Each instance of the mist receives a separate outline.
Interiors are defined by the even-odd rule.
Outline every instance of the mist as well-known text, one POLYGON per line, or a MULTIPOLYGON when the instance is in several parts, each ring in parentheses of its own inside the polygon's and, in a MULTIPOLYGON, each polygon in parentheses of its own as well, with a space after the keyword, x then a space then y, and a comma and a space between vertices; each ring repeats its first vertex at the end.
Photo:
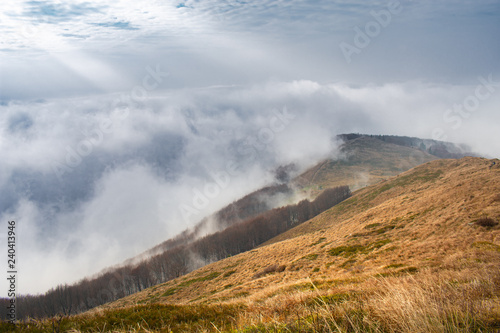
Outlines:
MULTIPOLYGON (((141 253, 193 225, 206 216, 256 189, 274 182, 276 168, 294 163, 301 171, 326 158, 338 157, 337 134, 355 132, 359 133, 413 136, 468 144, 473 151, 488 157, 500 157, 500 141, 493 138, 500 122, 499 19, 499 1, 404 1, 392 3, 290 2, 255 1, 252 5, 233 1, 182 1, 165 4, 145 0, 140 6, 131 2, 49 1, 4 2, 0 6, 0 30, 4 39, 0 52, 0 221, 17 221, 18 293, 42 293, 58 284, 75 282, 141 253), (383 13, 389 13, 363 44, 361 36, 383 13)), ((0 283, 0 296, 6 296, 6 281, 0 283)), ((0 239, 6 240, 6 224, 0 232, 0 239)))

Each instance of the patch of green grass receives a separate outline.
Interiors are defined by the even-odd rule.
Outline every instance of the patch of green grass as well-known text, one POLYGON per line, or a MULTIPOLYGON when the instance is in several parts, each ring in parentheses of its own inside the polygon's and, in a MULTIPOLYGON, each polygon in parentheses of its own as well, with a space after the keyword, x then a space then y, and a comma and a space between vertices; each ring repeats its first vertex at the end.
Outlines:
POLYGON ((411 266, 411 267, 402 268, 402 269, 395 271, 388 272, 377 274, 377 276, 382 277, 387 277, 392 276, 392 277, 405 275, 410 274, 414 274, 418 272, 420 270, 416 267, 411 266))
POLYGON ((391 264, 384 267, 384 269, 388 269, 399 268, 405 266, 405 265, 401 263, 396 263, 398 264, 391 264))
POLYGON ((414 266, 410 267, 409 267, 398 270, 397 273, 404 274, 408 273, 409 274, 417 273, 420 270, 416 267, 412 267, 414 266))
POLYGON ((176 293, 177 289, 178 288, 173 287, 175 288, 171 288, 167 289, 167 291, 160 296, 163 296, 165 297, 170 296, 176 293))
POLYGON ((382 234, 388 231, 392 230, 397 226, 393 225, 389 225, 385 226, 381 228, 374 231, 375 234, 382 234))
POLYGON ((381 223, 375 223, 367 225, 363 228, 366 229, 372 229, 377 227, 381 225, 381 223))
POLYGON ((321 306, 326 304, 330 305, 334 305, 345 302, 346 301, 352 298, 353 295, 349 293, 336 293, 338 294, 327 295, 315 297, 307 301, 306 303, 308 306, 312 306, 317 305, 321 306))
POLYGON ((134 331, 190 332, 194 330, 208 332, 214 332, 214 324, 220 331, 230 331, 234 322, 231 318, 236 316, 244 309, 244 305, 232 305, 220 304, 216 306, 192 305, 186 306, 153 304, 151 305, 142 305, 126 308, 106 310, 101 313, 90 315, 86 314, 50 320, 30 321, 17 323, 15 327, 5 322, 0 322, 0 332, 97 332, 134 331))
POLYGON ((475 248, 488 251, 500 252, 500 245, 495 244, 490 242, 484 241, 479 241, 481 242, 476 242, 472 243, 471 247, 475 248))
POLYGON ((312 261, 317 259, 318 258, 318 254, 316 254, 312 253, 314 254, 309 254, 301 258, 303 259, 310 260, 312 261))
POLYGON ((366 195, 365 198, 366 201, 370 201, 374 199, 381 194, 395 187, 404 187, 418 183, 434 182, 443 174, 443 170, 428 170, 424 169, 404 176, 400 176, 389 183, 383 185, 378 188, 373 190, 366 195))
POLYGON ((351 266, 352 266, 352 264, 356 263, 356 260, 354 259, 349 259, 347 260, 338 267, 345 268, 347 268, 351 266))
POLYGON ((221 273, 219 272, 213 272, 205 276, 185 281, 179 284, 180 287, 183 287, 192 285, 194 283, 213 280, 218 277, 221 273))
POLYGON ((346 257, 357 254, 358 253, 366 251, 366 247, 361 245, 347 245, 345 246, 341 246, 333 248, 332 248, 327 252, 332 256, 338 256, 342 255, 342 256, 346 257))
POLYGON ((317 289, 323 289, 327 288, 330 283, 329 281, 321 280, 313 280, 311 284, 311 282, 306 282, 300 283, 286 287, 280 290, 284 291, 282 292, 299 291, 313 291, 317 289))
POLYGON ((347 245, 331 248, 328 252, 330 255, 335 256, 351 257, 357 254, 365 254, 370 252, 376 249, 378 249, 392 241, 388 239, 383 239, 385 240, 381 240, 365 245, 356 244, 354 245, 347 245))
POLYGON ((398 177, 394 182, 396 186, 404 186, 413 184, 417 182, 423 183, 424 182, 433 182, 439 178, 443 174, 443 170, 429 170, 425 169, 408 175, 398 177))
MULTIPOLYGON (((397 227, 394 225, 388 225, 381 228, 367 232, 361 233, 356 233, 351 236, 354 237, 362 237, 374 235, 378 235, 386 233, 386 232, 394 229, 397 227)), ((376 223, 372 225, 381 225, 378 223, 376 223)), ((366 228, 367 227, 363 228, 366 229, 366 228)))
POLYGON ((341 213, 347 209, 351 208, 357 203, 358 199, 357 197, 352 197, 334 206, 330 211, 335 212, 341 213))
POLYGON ((378 249, 382 247, 387 244, 391 243, 392 241, 389 239, 383 239, 370 244, 369 247, 372 249, 378 249))
POLYGON ((383 250, 382 252, 388 252, 396 250, 400 247, 397 246, 393 246, 389 247, 383 250))

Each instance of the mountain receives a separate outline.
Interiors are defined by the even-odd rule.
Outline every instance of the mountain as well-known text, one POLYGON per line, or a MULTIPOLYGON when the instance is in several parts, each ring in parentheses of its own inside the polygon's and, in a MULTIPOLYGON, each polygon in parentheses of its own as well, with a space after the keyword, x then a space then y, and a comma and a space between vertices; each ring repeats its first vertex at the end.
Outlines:
MULTIPOLYGON (((84 316, 111 316, 135 307, 136 311, 165 311, 164 304, 175 304, 175 311, 220 309, 221 314, 214 319, 222 330, 232 327, 258 332, 279 327, 297 331, 327 331, 335 327, 351 331, 414 332, 441 331, 489 331, 500 326, 500 227, 500 160, 467 157, 459 160, 436 160, 424 164, 383 182, 356 191, 351 198, 308 221, 276 237, 265 246, 208 265, 187 275, 103 306, 84 316), (231 314, 234 319, 223 319, 226 314, 231 314)), ((198 313, 192 318, 202 318, 204 314, 198 313)))
POLYGON ((147 257, 161 253, 175 247, 188 244, 203 236, 226 228, 284 204, 294 203, 304 198, 309 198, 313 199, 325 189, 346 185, 353 189, 357 189, 391 177, 418 165, 439 158, 419 149, 421 141, 426 143, 428 147, 442 146, 454 152, 463 150, 454 144, 429 140, 422 140, 417 138, 376 136, 353 134, 344 134, 337 137, 345 143, 340 145, 339 153, 298 175, 295 165, 289 165, 278 168, 275 173, 275 183, 253 192, 231 203, 210 216, 203 219, 193 227, 186 230, 176 237, 167 240, 138 256, 125 261, 124 265, 137 263, 147 257))
POLYGON ((449 142, 440 141, 428 139, 423 139, 414 137, 387 135, 376 135, 356 134, 353 133, 349 134, 341 134, 337 137, 346 142, 362 137, 368 137, 377 139, 387 143, 395 144, 404 147, 417 148, 428 153, 440 158, 461 158, 467 156, 473 156, 478 157, 478 155, 472 152, 470 147, 464 144, 457 144, 449 142))
MULTIPOLYGON (((260 265, 252 259, 254 254, 277 243, 281 244, 303 234, 314 233, 326 233, 330 226, 321 226, 318 220, 321 215, 301 225, 302 220, 297 224, 294 216, 316 216, 316 203, 305 203, 269 211, 283 203, 291 204, 298 198, 316 198, 321 202, 320 195, 324 190, 346 184, 355 189, 378 183, 356 192, 356 196, 339 205, 351 213, 358 213, 356 205, 350 205, 351 200, 359 201, 359 194, 378 186, 383 186, 379 193, 370 195, 377 197, 381 194, 392 193, 394 187, 409 191, 417 177, 396 185, 387 185, 386 182, 394 182, 394 176, 424 162, 435 161, 438 157, 428 152, 442 151, 431 147, 445 147, 447 152, 467 151, 450 144, 414 138, 348 134, 339 137, 346 141, 340 146, 339 153, 298 175, 295 166, 291 165, 279 168, 276 172, 276 183, 239 199, 175 238, 166 241, 143 254, 103 273, 93 281, 85 280, 81 283, 89 286, 88 293, 81 290, 86 286, 64 287, 51 291, 49 304, 75 304, 75 297, 87 293, 92 298, 92 302, 76 301, 85 304, 80 310, 99 305, 102 301, 95 303, 92 294, 107 289, 106 284, 120 284, 129 291, 113 289, 107 291, 107 298, 101 300, 109 301, 141 290, 159 282, 148 273, 149 267, 156 267, 153 273, 162 275, 159 281, 165 281, 166 268, 176 266, 176 273, 173 277, 184 274, 211 261, 220 259, 259 246, 261 247, 245 253, 251 257, 242 260, 253 268, 245 271, 253 279, 285 272, 293 281, 306 278, 295 273, 288 273, 292 268, 303 271, 299 265, 286 265, 287 256, 265 267, 260 264, 267 262, 259 257, 260 265), (242 231, 246 229, 247 237, 254 233, 256 238, 252 238, 250 247, 233 246, 235 242, 239 244, 245 241, 242 231), (292 216, 290 221, 278 221, 281 215, 292 216), (269 240, 270 236, 276 235, 275 230, 279 236, 269 240), (263 235, 272 229, 272 234, 263 235), (70 291, 77 289, 77 295, 70 291), (64 296, 65 301, 57 300, 64 296), (215 251, 211 256, 209 251, 215 251)), ((178 284, 169 285, 166 291, 162 285, 154 287, 164 292, 160 294, 150 294, 151 299, 140 299, 139 303, 144 304, 160 302, 197 303, 201 300, 208 303, 222 301, 231 303, 246 300, 254 293, 234 286, 247 285, 247 281, 236 284, 231 283, 223 285, 223 290, 205 290, 203 284, 197 290, 203 290, 211 295, 192 295, 191 289, 185 287, 204 282, 218 284, 221 275, 241 280, 237 269, 226 272, 219 270, 204 273, 203 268, 198 276, 189 280, 190 274, 178 284)), ((358 240, 369 239, 377 235, 387 234, 401 227, 393 223, 372 222, 365 233, 355 233, 358 240)), ((374 239, 366 244, 343 245, 356 255, 381 248, 388 244, 388 239, 374 239)), ((302 254, 306 261, 321 263, 323 256, 319 253, 301 253, 310 246, 292 242, 293 251, 302 254)), ((365 267, 364 263, 358 265, 351 257, 340 266, 356 271, 365 267)), ((328 268, 334 263, 324 263, 326 271, 319 267, 313 267, 314 274, 329 274, 328 268)), ((400 262, 386 265, 408 270, 419 269, 414 266, 405 267, 400 262)), ((330 245, 323 236, 310 244, 324 246, 330 245)), ((434 173, 429 171, 430 175, 422 175, 422 179, 432 179, 434 173)), ((282 252, 277 255, 267 253, 267 257, 281 258, 282 252)), ((371 196, 369 201, 363 198, 363 208, 371 202, 371 196)), ((335 220, 344 220, 347 216, 339 215, 335 220)), ((395 179, 406 179, 405 173, 395 179)), ((141 292, 128 297, 140 297, 141 292)), ((67 314, 71 312, 71 307, 66 307, 67 314)), ((430 169, 436 168, 432 163, 430 169)))
POLYGON ((384 141, 379 138, 365 135, 342 135, 338 137, 347 140, 339 147, 339 154, 333 158, 327 159, 306 171, 296 178, 295 182, 306 189, 318 190, 325 188, 342 185, 347 185, 354 190, 379 182, 423 163, 438 159, 438 157, 416 147, 410 147, 384 141))

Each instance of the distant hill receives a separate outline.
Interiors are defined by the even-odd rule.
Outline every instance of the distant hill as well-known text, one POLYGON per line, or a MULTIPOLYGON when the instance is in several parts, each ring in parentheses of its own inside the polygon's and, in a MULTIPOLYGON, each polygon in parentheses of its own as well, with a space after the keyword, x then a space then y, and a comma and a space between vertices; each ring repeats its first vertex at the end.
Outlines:
POLYGON ((384 135, 376 135, 356 134, 353 133, 349 134, 342 134, 337 136, 345 142, 357 139, 361 137, 367 137, 377 139, 381 141, 405 147, 416 148, 440 158, 460 158, 470 156, 478 157, 478 155, 472 152, 471 148, 464 144, 456 144, 448 142, 426 139, 422 139, 415 137, 384 135))
POLYGON ((437 159, 437 157, 415 147, 411 147, 387 142, 376 137, 355 135, 342 135, 347 141, 340 146, 340 154, 330 159, 325 160, 303 173, 294 180, 305 189, 317 190, 334 186, 347 185, 354 190, 373 184, 408 170, 418 165, 437 159))

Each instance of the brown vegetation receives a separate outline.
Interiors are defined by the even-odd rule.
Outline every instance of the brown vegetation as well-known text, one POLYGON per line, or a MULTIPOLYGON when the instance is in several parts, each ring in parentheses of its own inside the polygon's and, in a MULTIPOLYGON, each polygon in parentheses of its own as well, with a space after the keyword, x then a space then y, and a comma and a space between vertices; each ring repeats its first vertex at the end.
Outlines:
POLYGON ((223 273, 209 282, 198 282, 187 288, 178 287, 182 279, 168 282, 154 290, 147 290, 110 304, 101 309, 117 309, 144 302, 186 304, 239 304, 245 306, 238 317, 239 329, 253 327, 248 331, 261 332, 275 328, 293 332, 366 331, 379 332, 488 331, 500 324, 500 273, 498 269, 500 261, 500 231, 496 228, 477 227, 473 222, 484 216, 500 216, 500 203, 492 200, 500 187, 500 168, 489 170, 490 161, 476 158, 465 158, 459 161, 447 160, 431 162, 385 182, 358 191, 349 199, 307 222, 279 236, 263 247, 214 263, 188 275, 186 279, 214 272, 223 273), (261 275, 268 267, 287 266, 284 271, 261 275), (164 297, 155 295, 174 287, 176 292, 164 297), (227 271, 235 271, 226 277, 222 274, 227 271))
POLYGON ((90 331, 213 332, 492 332, 500 328, 500 228, 479 226, 476 222, 485 217, 498 220, 500 216, 500 202, 494 200, 500 188, 500 165, 490 169, 491 161, 477 158, 465 158, 460 160, 443 160, 431 162, 404 173, 390 180, 355 192, 351 198, 269 241, 263 246, 211 264, 181 277, 97 308, 88 313, 68 318, 64 327, 76 331, 90 331), (167 306, 174 313, 182 313, 192 319, 192 324, 185 326, 184 318, 176 324, 170 322, 168 313, 161 309, 167 306), (130 312, 152 317, 151 321, 138 322, 130 312))
MULTIPOLYGON (((250 250, 285 231, 310 219, 327 209, 349 197, 351 193, 348 187, 344 186, 325 190, 313 201, 304 200, 295 205, 291 205, 270 210, 257 216, 232 225, 223 230, 206 236, 187 244, 180 244, 136 264, 131 264, 123 267, 112 269, 94 279, 86 279, 74 285, 59 286, 50 290, 43 295, 18 297, 19 309, 17 318, 39 318, 59 315, 68 315, 85 311, 105 303, 116 300, 181 276, 208 263, 217 261, 250 250)), ((197 282, 206 280, 193 279, 197 282)))

